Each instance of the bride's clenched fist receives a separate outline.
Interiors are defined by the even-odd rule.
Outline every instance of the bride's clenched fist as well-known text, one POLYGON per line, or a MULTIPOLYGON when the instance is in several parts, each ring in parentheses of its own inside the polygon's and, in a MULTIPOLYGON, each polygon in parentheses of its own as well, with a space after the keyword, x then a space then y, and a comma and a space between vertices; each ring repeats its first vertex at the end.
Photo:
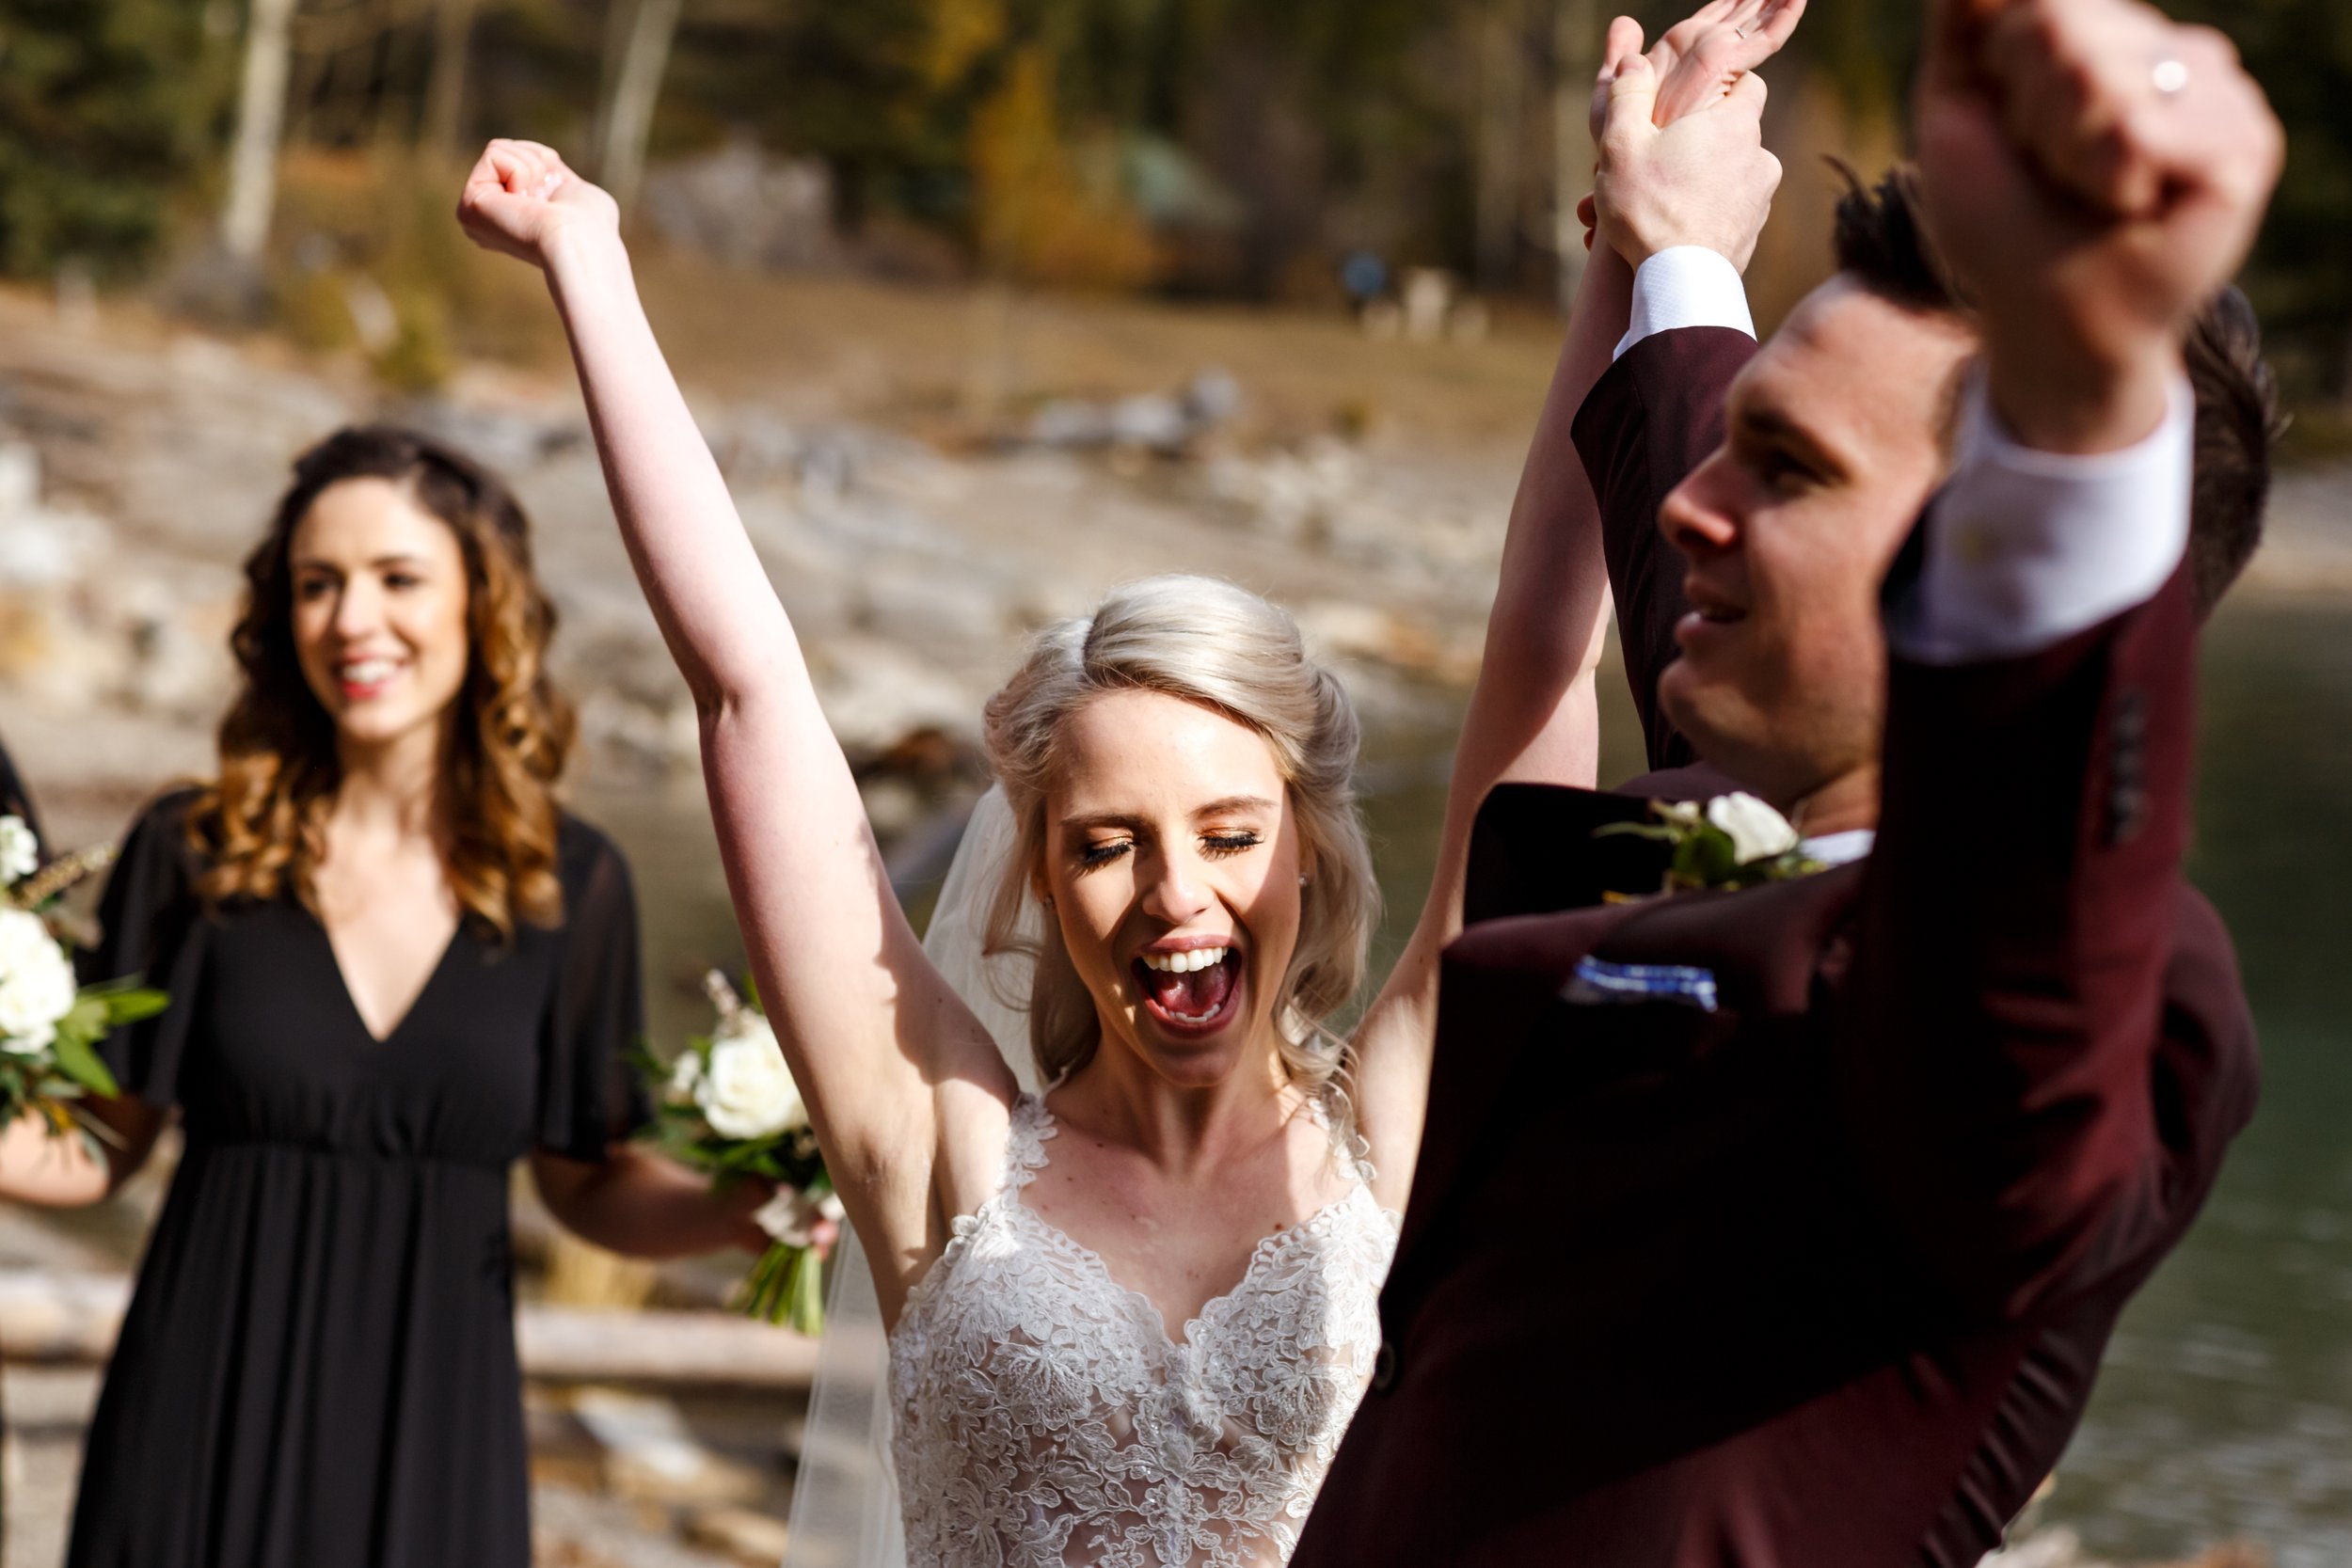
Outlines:
POLYGON ((501 138, 490 141, 469 175, 457 209, 462 229, 479 245, 546 268, 560 237, 618 235, 618 208, 609 194, 569 169, 555 150, 538 143, 501 138))

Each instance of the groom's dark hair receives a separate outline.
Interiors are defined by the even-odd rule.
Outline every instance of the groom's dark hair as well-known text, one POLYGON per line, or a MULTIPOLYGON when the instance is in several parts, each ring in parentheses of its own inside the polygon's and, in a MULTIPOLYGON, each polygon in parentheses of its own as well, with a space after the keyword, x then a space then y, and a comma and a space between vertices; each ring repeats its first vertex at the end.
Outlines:
MULTIPOLYGON (((2186 345, 2185 358, 2196 402, 2195 468, 2189 555, 2197 616, 2207 617, 2240 575, 2260 543, 2271 479, 2273 449, 2285 428, 2275 374, 2263 356, 2260 325, 2246 295, 2233 287, 2225 289, 2202 310, 2186 345)), ((1975 308, 1926 225, 1917 169, 1908 163, 1897 165, 1874 186, 1867 185, 1850 166, 1831 160, 1846 188, 1836 206, 1834 249, 1839 276, 1903 309, 1973 320, 1975 308)), ((1954 383, 1946 431, 1947 441, 1956 434, 1959 381, 1954 383)))

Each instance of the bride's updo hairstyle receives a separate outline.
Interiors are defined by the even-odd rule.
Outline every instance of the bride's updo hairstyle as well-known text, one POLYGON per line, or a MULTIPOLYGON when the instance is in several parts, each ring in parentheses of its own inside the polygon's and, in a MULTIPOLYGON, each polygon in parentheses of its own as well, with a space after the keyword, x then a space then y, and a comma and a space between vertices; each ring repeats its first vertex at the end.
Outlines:
POLYGON ((1355 995, 1364 973, 1380 898, 1353 788, 1360 729, 1352 704, 1335 676, 1307 657, 1298 627, 1288 614, 1256 594, 1221 579, 1169 574, 1115 589, 1090 620, 1065 620, 1041 633, 1025 663, 986 705, 984 744, 1017 826, 1017 845, 988 909, 986 952, 1034 957, 1030 996, 1000 1000, 1028 1006, 1032 1046, 1042 1083, 1052 1084, 1089 1061, 1101 1037, 1097 1011, 1053 920, 1024 920, 1036 904, 1032 879, 1046 845, 1045 807, 1065 721, 1095 696, 1132 689, 1160 693, 1203 706, 1258 734, 1274 752, 1313 874, 1303 889, 1297 943, 1274 1001, 1281 1054, 1292 1080, 1319 1100, 1343 1093, 1345 1043, 1325 1022, 1355 995))

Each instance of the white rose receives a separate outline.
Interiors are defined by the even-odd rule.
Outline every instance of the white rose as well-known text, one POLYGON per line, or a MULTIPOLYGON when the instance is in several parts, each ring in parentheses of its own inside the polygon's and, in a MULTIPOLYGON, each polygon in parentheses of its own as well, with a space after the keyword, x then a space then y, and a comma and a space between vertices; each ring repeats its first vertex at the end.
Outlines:
POLYGON ((796 1189, 782 1187, 752 1216, 754 1222, 774 1240, 788 1245, 804 1247, 812 1244, 817 1223, 827 1220, 836 1226, 844 1222, 846 1211, 837 1194, 829 1191, 813 1202, 796 1189))
POLYGON ((25 1056, 46 1050, 55 1038, 55 1026, 74 1006, 78 990, 72 965, 40 917, 26 911, 0 910, 0 1050, 25 1056))
POLYGON ((1799 836, 1790 823, 1770 805, 1748 794, 1736 793, 1709 800, 1707 809, 1708 820, 1731 838, 1737 862, 1741 864, 1775 858, 1798 847, 1799 836))
POLYGON ((674 1061, 664 1098, 675 1102, 691 1101, 702 1077, 703 1062, 699 1052, 690 1049, 681 1053, 674 1061))
POLYGON ((769 1024, 758 1016, 747 1014, 733 1022, 713 1043, 708 1063, 692 1095, 713 1131, 724 1137, 744 1140, 769 1138, 807 1125, 807 1112, 769 1024))
POLYGON ((38 841, 25 822, 20 816, 0 815, 0 886, 6 886, 30 876, 39 868, 40 861, 38 841))

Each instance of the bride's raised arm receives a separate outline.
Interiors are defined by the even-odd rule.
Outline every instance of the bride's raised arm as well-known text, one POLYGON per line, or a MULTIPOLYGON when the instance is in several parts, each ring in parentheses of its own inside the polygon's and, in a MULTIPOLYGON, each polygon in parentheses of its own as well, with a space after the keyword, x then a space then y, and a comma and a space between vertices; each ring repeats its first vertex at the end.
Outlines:
MULTIPOLYGON (((1402 1207, 1420 1143, 1434 1043, 1438 960, 1444 946, 1460 932, 1470 840, 1478 811, 1493 787, 1507 781, 1592 786, 1599 759, 1597 671, 1606 637, 1610 594, 1598 508, 1570 435, 1577 413, 1610 364, 1630 313, 1633 274, 1606 245, 1596 247, 1584 271, 1566 339, 1510 515, 1481 667, 1457 745, 1436 873, 1411 938, 1358 1031, 1355 1089, 1360 1126, 1372 1148, 1384 1202, 1402 1207)), ((1658 124, 1714 103, 1786 42, 1804 10, 1804 0, 1710 0, 1649 48, 1644 92, 1656 91, 1658 124)), ((1642 28, 1621 16, 1610 27, 1603 60, 1613 63, 1643 52, 1642 28)), ((1597 135, 1613 71, 1604 63, 1594 116, 1597 135)))
POLYGON ((705 772, 735 909, 762 995, 851 1218, 875 1258, 891 1257, 898 1279, 911 1278, 939 1243, 943 1212, 961 1212, 962 1182, 993 1185, 993 1167, 960 1174, 943 1154, 942 1128, 1002 1115, 1015 1089, 1009 1069, 971 1014, 926 958, 892 892, 848 765, 819 707, 799 643, 641 308, 612 199, 537 143, 494 141, 469 176, 458 214, 472 239, 543 268, 568 334, 608 484, 632 563, 699 711, 705 772))

